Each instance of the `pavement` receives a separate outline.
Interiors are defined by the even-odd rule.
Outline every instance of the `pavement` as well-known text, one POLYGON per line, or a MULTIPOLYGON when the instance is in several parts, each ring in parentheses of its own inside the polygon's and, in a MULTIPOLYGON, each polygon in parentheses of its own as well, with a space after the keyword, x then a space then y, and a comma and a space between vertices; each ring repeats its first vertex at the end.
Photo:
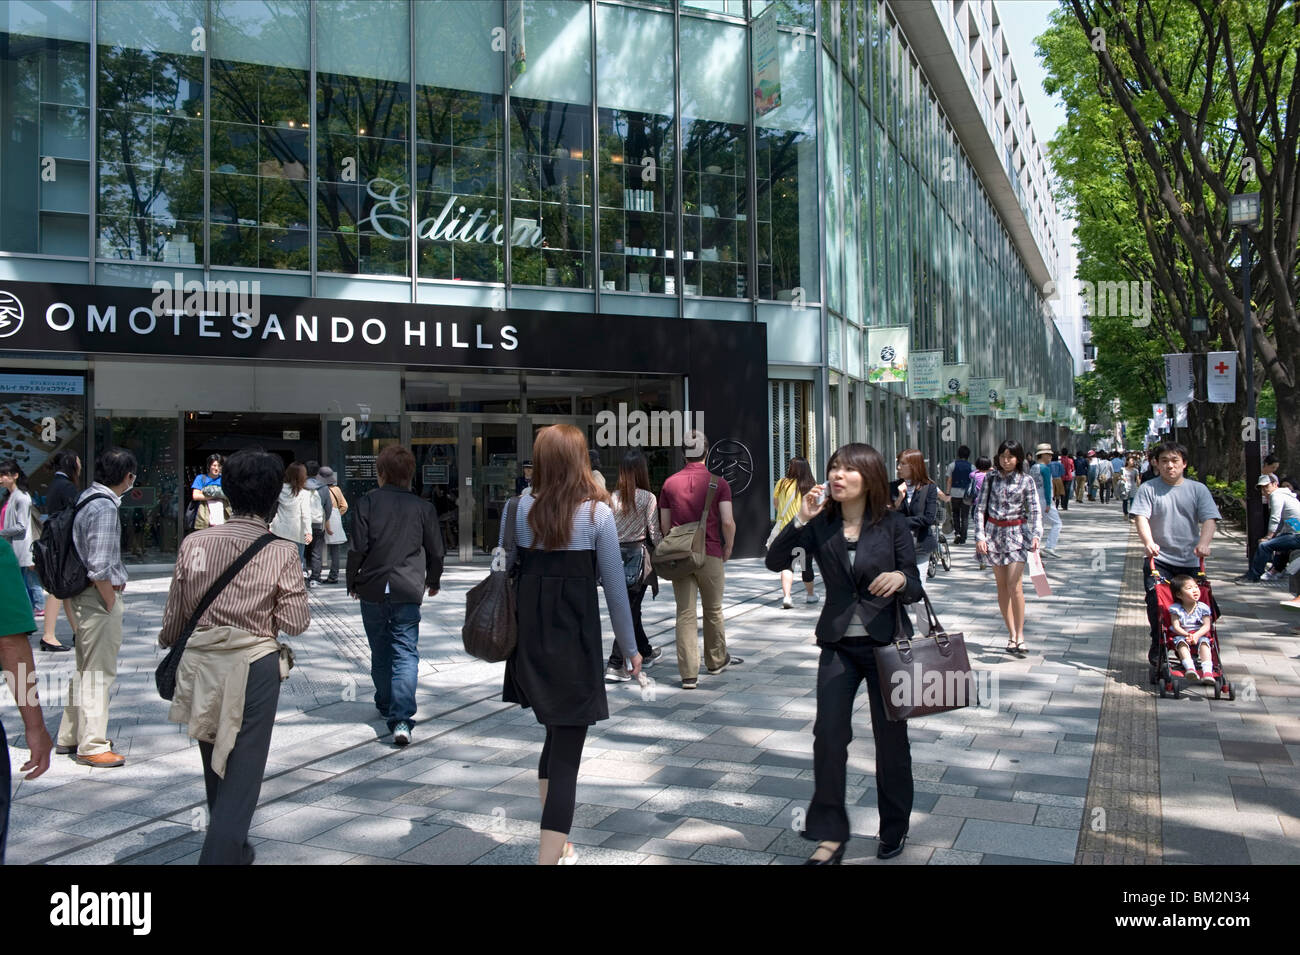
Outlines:
MULTIPOLYGON (((972 545, 953 548, 953 568, 926 585, 946 629, 963 632, 981 687, 981 706, 909 721, 916 794, 909 842, 895 864, 1298 863, 1300 847, 1300 613, 1278 607, 1285 590, 1227 584, 1241 569, 1245 546, 1223 535, 1208 566, 1221 607, 1222 656, 1238 699, 1217 701, 1195 686, 1178 699, 1157 699, 1147 679, 1138 545, 1117 504, 1083 503, 1066 510, 1059 559, 1047 563, 1054 595, 1039 599, 1027 583, 1026 659, 1007 655, 992 574, 976 569, 972 545)), ((311 629, 291 640, 298 663, 282 689, 268 767, 250 837, 260 864, 535 863, 540 816, 535 768, 545 734, 530 712, 500 702, 502 667, 468 658, 459 639, 465 592, 486 572, 481 566, 452 567, 439 596, 424 603, 417 727, 412 745, 396 749, 372 706, 368 651, 357 607, 338 586, 311 592, 311 629)), ((812 850, 799 832, 813 788, 811 759, 817 655, 812 633, 819 607, 804 605, 797 579, 795 608, 782 611, 778 580, 756 558, 729 562, 725 608, 729 649, 746 662, 681 691, 675 664, 671 585, 643 606, 650 641, 666 650, 648 686, 608 685, 611 719, 592 728, 584 753, 572 839, 584 864, 799 864, 812 850)), ((198 748, 173 724, 155 690, 156 642, 169 579, 133 579, 126 592, 126 628, 109 734, 128 761, 122 769, 91 769, 59 756, 42 779, 21 782, 15 770, 27 758, 22 735, 9 738, 16 785, 7 862, 61 864, 193 864, 206 819, 198 748)), ((852 833, 845 862, 874 865, 878 816, 866 691, 859 693, 847 788, 852 833)), ((72 664, 71 655, 37 654, 47 723, 53 734, 72 664)), ((6 697, 0 707, 10 729, 22 726, 6 697)))

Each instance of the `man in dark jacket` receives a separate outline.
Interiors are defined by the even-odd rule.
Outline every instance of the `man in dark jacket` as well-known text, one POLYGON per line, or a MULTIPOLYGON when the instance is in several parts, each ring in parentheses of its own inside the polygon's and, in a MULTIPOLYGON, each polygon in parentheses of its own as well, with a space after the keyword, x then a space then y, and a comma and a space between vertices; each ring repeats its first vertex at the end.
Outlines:
POLYGON ((352 508, 353 521, 346 570, 347 590, 359 603, 372 655, 371 672, 375 687, 375 705, 393 733, 394 744, 405 747, 411 740, 418 672, 418 633, 423 595, 435 596, 439 590, 444 554, 436 509, 410 490, 416 464, 413 454, 404 446, 392 445, 381 450, 376 463, 379 487, 367 493, 352 508))

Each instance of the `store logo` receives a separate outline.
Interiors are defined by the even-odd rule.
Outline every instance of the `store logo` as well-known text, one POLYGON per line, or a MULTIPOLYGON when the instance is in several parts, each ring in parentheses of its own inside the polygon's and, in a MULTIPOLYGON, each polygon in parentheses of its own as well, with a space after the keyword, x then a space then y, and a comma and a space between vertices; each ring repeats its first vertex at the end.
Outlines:
POLYGON ((960 380, 955 378, 950 378, 947 383, 947 388, 950 393, 957 394, 960 390, 960 380))
POLYGON ((0 289, 0 338, 5 338, 14 335, 21 329, 24 315, 21 301, 11 293, 0 289))
POLYGON ((896 349, 892 346, 888 345, 883 347, 880 353, 880 359, 884 362, 892 362, 896 356, 896 349))
MULTIPOLYGON (((437 216, 417 220, 416 237, 423 239, 503 245, 505 225, 497 221, 498 210, 491 210, 485 215, 482 209, 475 209, 467 216, 466 206, 453 194, 437 216)), ((376 201, 369 214, 359 221, 362 226, 368 225, 378 234, 393 241, 407 238, 409 225, 407 201, 410 193, 410 187, 377 177, 367 184, 367 194, 376 201)), ((543 235, 538 220, 515 218, 510 237, 512 246, 539 248, 543 246, 543 235)))
POLYGON ((707 457, 707 470, 723 477, 731 487, 733 495, 743 493, 752 482, 754 466, 753 455, 743 443, 734 439, 725 439, 714 444, 707 457))

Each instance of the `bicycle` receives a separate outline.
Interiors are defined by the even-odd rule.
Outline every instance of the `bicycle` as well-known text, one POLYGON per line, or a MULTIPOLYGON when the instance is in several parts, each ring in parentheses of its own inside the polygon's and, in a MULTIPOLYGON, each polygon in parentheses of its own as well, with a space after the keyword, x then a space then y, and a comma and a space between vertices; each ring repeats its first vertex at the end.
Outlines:
POLYGON ((940 502, 936 511, 935 527, 936 545, 929 555, 926 572, 927 579, 936 578, 940 565, 946 573, 951 570, 951 554, 948 539, 943 530, 947 518, 946 507, 940 502))

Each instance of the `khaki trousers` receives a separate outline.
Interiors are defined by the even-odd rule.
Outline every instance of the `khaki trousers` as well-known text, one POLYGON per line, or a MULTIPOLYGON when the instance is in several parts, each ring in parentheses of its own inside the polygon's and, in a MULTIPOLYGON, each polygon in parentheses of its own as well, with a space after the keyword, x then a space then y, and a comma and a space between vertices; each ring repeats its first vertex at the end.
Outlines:
POLYGON ((112 611, 106 610, 98 591, 92 586, 70 599, 76 633, 75 652, 75 670, 57 737, 58 746, 76 746, 78 755, 88 756, 110 751, 107 735, 110 692, 115 681, 118 656, 123 637, 124 602, 120 593, 116 597, 112 611))
POLYGON ((684 680, 697 679, 699 670, 699 646, 697 638, 696 605, 697 591, 703 603, 705 665, 711 672, 725 665, 727 653, 722 605, 725 584, 725 563, 720 557, 706 556, 704 564, 689 576, 673 583, 677 611, 676 626, 676 650, 680 676, 684 680))

